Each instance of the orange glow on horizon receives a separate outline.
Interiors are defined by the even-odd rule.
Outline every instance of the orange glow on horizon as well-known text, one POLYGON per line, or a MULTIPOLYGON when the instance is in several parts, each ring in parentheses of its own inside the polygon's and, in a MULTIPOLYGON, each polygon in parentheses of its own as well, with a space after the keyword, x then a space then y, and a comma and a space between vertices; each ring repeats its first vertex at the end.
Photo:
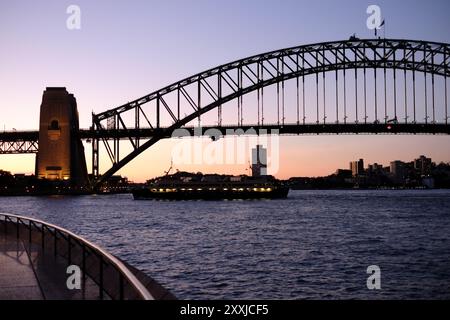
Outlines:
MULTIPOLYGON (((436 162, 450 162, 450 151, 446 148, 438 148, 442 145, 449 145, 450 137, 443 136, 310 136, 280 137, 280 167, 275 176, 281 179, 285 179, 296 176, 324 176, 332 174, 338 169, 348 169, 350 161, 361 158, 365 159, 365 166, 375 162, 387 166, 393 160, 411 161, 423 154, 431 158, 436 162)), ((163 140, 136 158, 117 173, 136 182, 143 182, 150 178, 164 175, 170 166, 172 150, 176 141, 172 140, 163 140)), ((178 170, 182 171, 239 175, 246 174, 250 175, 249 164, 250 160, 248 156, 244 164, 209 165, 204 163, 198 164, 174 164, 171 172, 178 170)), ((34 173, 35 155, 0 155, 0 169, 13 172, 30 174, 34 173)), ((104 172, 111 165, 105 154, 101 154, 100 172, 104 172)), ((90 163, 91 149, 89 144, 85 144, 85 148, 88 171, 90 171, 90 163)))

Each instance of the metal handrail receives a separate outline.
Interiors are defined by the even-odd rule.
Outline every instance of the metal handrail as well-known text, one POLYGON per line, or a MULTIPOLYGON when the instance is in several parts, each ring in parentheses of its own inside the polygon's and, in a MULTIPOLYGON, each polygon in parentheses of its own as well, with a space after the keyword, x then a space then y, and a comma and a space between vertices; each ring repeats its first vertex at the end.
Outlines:
POLYGON ((38 223, 42 229, 47 228, 47 230, 53 229, 55 239, 58 231, 62 236, 67 236, 67 240, 71 239, 76 241, 90 249, 102 259, 102 261, 106 261, 114 267, 120 274, 123 278, 121 279, 126 279, 136 291, 141 299, 146 300, 155 300, 152 295, 147 289, 125 265, 124 263, 100 247, 77 235, 61 227, 43 221, 38 219, 12 214, 0 213, 0 217, 4 217, 4 222, 7 223, 7 221, 14 222, 18 224, 27 220, 28 223, 23 223, 23 225, 29 228, 31 233, 31 225, 33 224, 36 228, 38 223), (13 221, 14 218, 17 221, 13 221))

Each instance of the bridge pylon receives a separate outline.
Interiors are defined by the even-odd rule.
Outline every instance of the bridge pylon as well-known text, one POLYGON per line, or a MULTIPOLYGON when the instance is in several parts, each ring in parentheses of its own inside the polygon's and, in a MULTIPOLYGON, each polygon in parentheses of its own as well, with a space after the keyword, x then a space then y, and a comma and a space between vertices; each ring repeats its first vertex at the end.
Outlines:
POLYGON ((41 179, 56 180, 64 180, 69 181, 77 186, 83 186, 87 185, 88 181, 87 171, 83 145, 79 136, 79 122, 76 99, 73 95, 67 92, 66 88, 62 87, 47 87, 43 94, 42 102, 40 110, 39 141, 39 148, 36 159, 36 176, 41 179))

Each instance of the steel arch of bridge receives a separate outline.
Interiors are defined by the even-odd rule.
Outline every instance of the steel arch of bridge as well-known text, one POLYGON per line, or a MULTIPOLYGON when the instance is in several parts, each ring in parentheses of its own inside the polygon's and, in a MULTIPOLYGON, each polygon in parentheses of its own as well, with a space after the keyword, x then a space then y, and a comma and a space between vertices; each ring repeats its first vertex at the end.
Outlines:
MULTIPOLYGON (((414 133, 415 124, 428 127, 432 125, 448 127, 448 118, 447 78, 450 74, 450 44, 409 40, 373 39, 362 40, 354 38, 347 41, 328 42, 288 48, 257 55, 222 65, 187 78, 121 106, 92 116, 94 133, 102 137, 102 132, 114 130, 131 133, 127 136, 134 150, 120 160, 119 153, 119 138, 94 138, 92 145, 93 150, 92 167, 94 176, 98 177, 97 186, 137 156, 161 139, 170 137, 172 132, 198 118, 199 122, 202 115, 214 109, 218 110, 218 127, 222 127, 222 105, 237 98, 238 106, 238 126, 243 126, 242 111, 242 96, 257 91, 258 117, 255 126, 264 128, 264 87, 277 84, 277 101, 278 127, 286 126, 284 114, 284 102, 280 108, 280 83, 284 87, 284 81, 297 78, 297 126, 308 125, 312 131, 328 132, 325 130, 316 130, 312 125, 305 123, 304 108, 302 120, 300 116, 298 88, 300 79, 304 79, 308 75, 316 75, 316 84, 318 84, 318 75, 335 71, 337 84, 339 70, 344 70, 344 86, 345 84, 345 70, 364 69, 364 94, 366 90, 366 70, 374 70, 375 82, 375 122, 379 121, 377 106, 376 82, 377 70, 393 69, 395 79, 396 70, 405 72, 405 98, 406 96, 406 70, 413 73, 414 104, 414 120, 408 123, 408 115, 405 116, 405 132, 414 133), (433 96, 432 111, 424 103, 426 115, 424 123, 416 122, 415 77, 416 71, 432 77, 433 96), (445 116, 444 123, 437 123, 435 117, 434 76, 445 77, 445 116), (99 141, 102 141, 113 164, 103 175, 99 176, 99 141), (155 135, 140 145, 140 136, 132 133, 142 129, 140 123, 143 118, 146 127, 154 130, 155 135), (134 113, 134 127, 126 126, 122 116, 128 112, 134 113), (167 127, 161 126, 161 112, 168 113, 173 123, 167 127), (189 115, 180 116, 180 107, 183 103, 193 109, 189 115), (167 102, 165 97, 174 92, 178 98, 175 104, 167 102), (154 103, 152 110, 144 112, 143 104, 154 103), (196 94, 189 93, 188 86, 196 88, 196 94), (149 121, 150 114, 155 116, 155 122, 149 121), (428 111, 432 112, 432 116, 428 116, 428 111), (432 118, 431 124, 427 121, 432 118)), ((336 133, 336 125, 340 124, 357 127, 358 123, 346 124, 347 115, 345 109, 341 124, 338 116, 329 133, 336 133)), ((319 119, 318 86, 317 87, 317 125, 327 126, 325 110, 322 124, 319 119)), ((367 126, 367 109, 362 125, 367 126)), ((339 105, 336 101, 336 113, 339 114, 339 105)), ((397 105, 394 114, 397 123, 397 105)))

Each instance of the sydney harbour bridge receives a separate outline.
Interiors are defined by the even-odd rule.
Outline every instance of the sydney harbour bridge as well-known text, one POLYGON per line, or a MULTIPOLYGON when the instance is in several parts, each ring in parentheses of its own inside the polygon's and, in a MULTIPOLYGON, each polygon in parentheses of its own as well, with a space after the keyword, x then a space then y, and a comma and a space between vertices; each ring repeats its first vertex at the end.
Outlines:
MULTIPOLYGON (((98 186, 131 161, 160 140, 170 138, 177 129, 185 129, 190 132, 199 127, 204 131, 212 127, 225 134, 227 129, 252 129, 256 132, 276 132, 282 135, 330 134, 450 134, 447 79, 450 75, 450 44, 423 41, 383 39, 360 39, 352 37, 348 40, 305 45, 264 53, 225 64, 194 75, 120 106, 92 115, 92 127, 79 130, 79 138, 91 142, 93 183, 98 186), (112 164, 101 173, 99 166, 99 159, 102 147, 112 164), (128 144, 124 151, 123 144, 128 144)), ((38 143, 39 131, 0 132, 0 154, 38 153, 38 143)))

